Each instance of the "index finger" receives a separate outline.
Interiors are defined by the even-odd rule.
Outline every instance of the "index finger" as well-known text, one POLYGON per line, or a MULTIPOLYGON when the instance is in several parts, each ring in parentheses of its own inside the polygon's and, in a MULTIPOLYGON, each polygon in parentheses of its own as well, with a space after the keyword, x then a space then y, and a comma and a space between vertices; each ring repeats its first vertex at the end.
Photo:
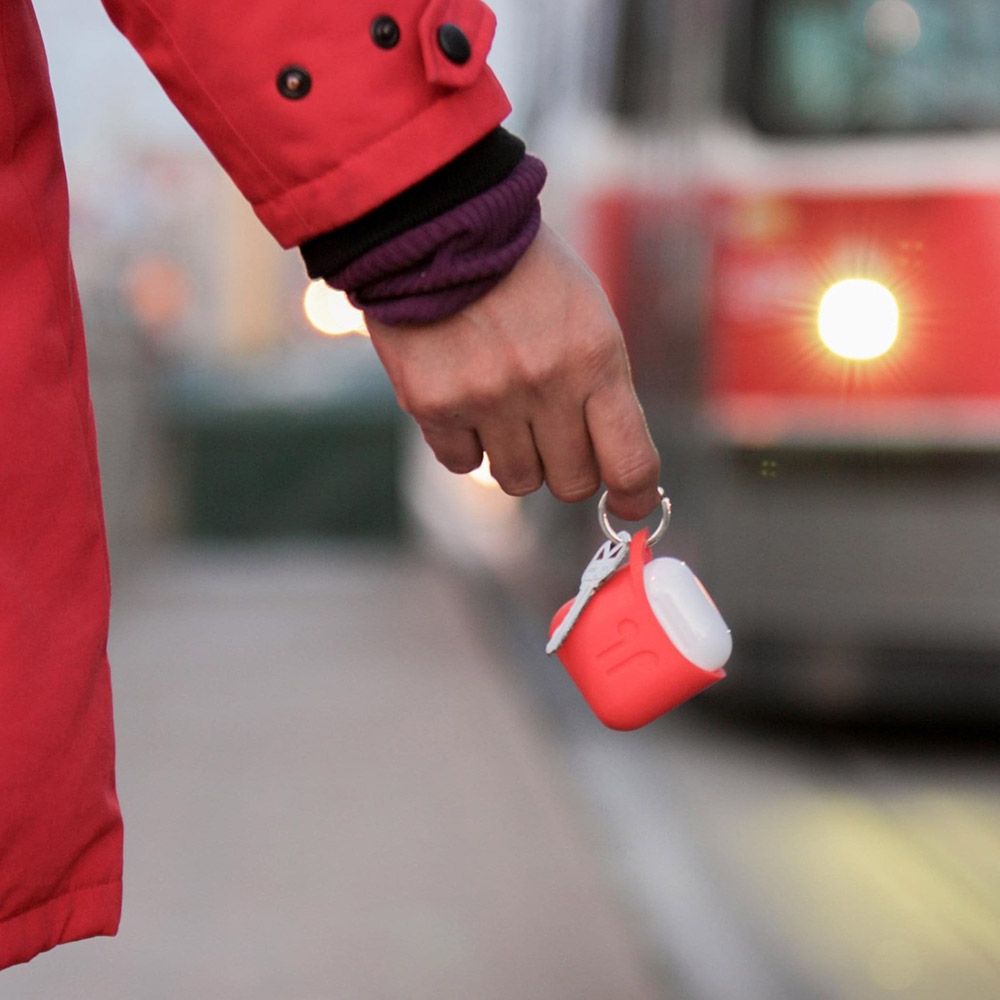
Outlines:
POLYGON ((615 380, 596 390, 585 402, 585 415, 600 474, 608 490, 608 509, 618 517, 633 522, 649 515, 659 504, 660 459, 649 432, 641 406, 629 381, 627 377, 615 380))

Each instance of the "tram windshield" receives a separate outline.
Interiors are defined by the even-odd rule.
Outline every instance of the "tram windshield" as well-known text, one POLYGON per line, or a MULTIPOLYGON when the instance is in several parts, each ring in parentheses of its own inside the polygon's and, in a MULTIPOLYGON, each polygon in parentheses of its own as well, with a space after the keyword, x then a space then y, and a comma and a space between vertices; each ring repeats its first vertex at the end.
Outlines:
POLYGON ((756 0, 752 67, 749 94, 751 117, 765 131, 782 134, 827 134, 1000 128, 1000 4, 995 0, 756 0))

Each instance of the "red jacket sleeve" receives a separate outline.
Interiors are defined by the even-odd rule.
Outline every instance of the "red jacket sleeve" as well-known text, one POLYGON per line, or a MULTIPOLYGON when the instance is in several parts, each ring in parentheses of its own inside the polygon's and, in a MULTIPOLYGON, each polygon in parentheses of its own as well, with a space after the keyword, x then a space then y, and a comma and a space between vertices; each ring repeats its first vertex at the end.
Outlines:
POLYGON ((495 128, 511 110, 505 94, 485 63, 496 24, 493 12, 480 0, 324 0, 320 3, 294 3, 286 0, 102 0, 116 25, 129 39, 176 104, 253 206, 258 216, 283 246, 290 247, 358 218, 438 169, 495 128))

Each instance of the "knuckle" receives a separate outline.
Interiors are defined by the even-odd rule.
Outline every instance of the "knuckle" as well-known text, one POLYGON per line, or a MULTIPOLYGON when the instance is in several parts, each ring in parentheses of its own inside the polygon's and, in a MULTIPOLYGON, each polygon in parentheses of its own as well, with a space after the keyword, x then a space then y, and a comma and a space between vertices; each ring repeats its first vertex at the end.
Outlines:
POLYGON ((425 394, 418 397, 411 397, 409 413, 422 424, 429 425, 433 427, 446 427, 455 423, 460 410, 453 399, 443 395, 425 394))
POLYGON ((509 495, 515 497, 524 497, 536 492, 541 488, 541 480, 534 480, 512 483, 501 483, 503 491, 509 495))
POLYGON ((584 339, 580 349, 580 363, 584 370, 590 373, 602 375, 613 374, 621 369, 624 358, 620 336, 614 335, 609 330, 603 329, 594 331, 584 339))
POLYGON ((499 378, 481 381, 467 391, 464 397, 465 404, 472 410, 477 412, 492 411, 502 402, 509 393, 509 386, 499 378))
POLYGON ((565 370, 565 363, 563 358, 554 356, 542 358, 533 359, 521 365, 518 372, 519 381, 524 388, 533 393, 544 392, 563 378, 565 370))
POLYGON ((473 461, 469 458, 443 457, 439 456, 439 461, 451 472, 455 474, 462 475, 470 473, 479 467, 481 460, 477 460, 473 461))
POLYGON ((421 425, 421 430, 437 461, 452 473, 464 474, 472 471, 478 467, 482 459, 482 450, 476 447, 471 440, 465 440, 463 435, 457 435, 450 431, 421 425))
POLYGON ((650 459, 641 459, 628 463, 621 464, 607 475, 607 482, 609 487, 619 493, 637 495, 652 489, 657 485, 659 474, 658 463, 650 459))
POLYGON ((542 478, 537 472, 519 471, 507 471, 498 473, 494 471, 494 477, 500 485, 503 491, 509 495, 517 497, 523 497, 535 492, 542 486, 542 478))
POLYGON ((597 491, 600 484, 598 478, 594 476, 574 483, 549 483, 550 490, 555 497, 561 501, 569 503, 575 503, 591 498, 597 491))

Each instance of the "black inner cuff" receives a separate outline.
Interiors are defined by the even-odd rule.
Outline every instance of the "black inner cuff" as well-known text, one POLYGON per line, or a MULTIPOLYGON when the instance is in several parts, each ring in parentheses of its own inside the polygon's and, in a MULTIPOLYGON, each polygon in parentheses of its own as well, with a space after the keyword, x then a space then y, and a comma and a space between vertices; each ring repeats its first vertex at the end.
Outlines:
POLYGON ((509 176, 525 155, 525 143, 499 126, 487 136, 432 174, 360 218, 341 227, 305 241, 300 247, 309 276, 314 279, 334 274, 365 253, 390 239, 447 211, 494 186, 509 176))

